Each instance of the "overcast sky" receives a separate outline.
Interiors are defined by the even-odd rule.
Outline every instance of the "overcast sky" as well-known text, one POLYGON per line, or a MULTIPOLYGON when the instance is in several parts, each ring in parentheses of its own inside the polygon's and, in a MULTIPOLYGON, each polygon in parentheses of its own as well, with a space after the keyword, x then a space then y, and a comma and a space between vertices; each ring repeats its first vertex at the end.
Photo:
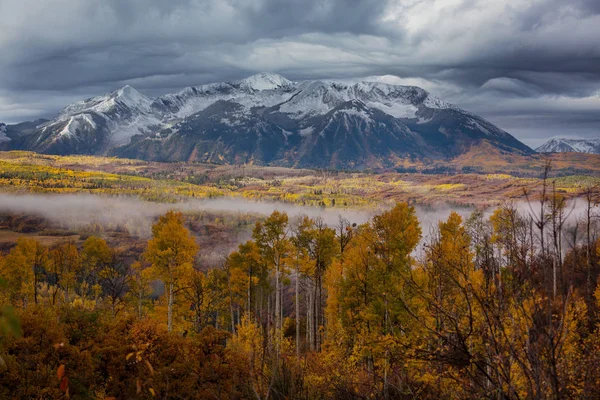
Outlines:
POLYGON ((553 136, 600 137, 600 0, 212 0, 0 0, 0 121, 15 122, 44 116, 51 117, 66 104, 129 84, 148 95, 157 95, 190 85, 242 78, 259 71, 277 72, 292 80, 350 78, 381 76, 384 81, 421 86, 445 100, 483 116, 533 147, 553 136))

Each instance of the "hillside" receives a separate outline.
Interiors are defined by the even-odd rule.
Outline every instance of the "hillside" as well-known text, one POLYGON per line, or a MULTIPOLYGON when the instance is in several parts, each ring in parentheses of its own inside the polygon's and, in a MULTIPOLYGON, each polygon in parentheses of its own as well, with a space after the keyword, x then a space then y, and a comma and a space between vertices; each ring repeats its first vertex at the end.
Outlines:
MULTIPOLYGON (((27 152, 0 152, 0 191, 15 193, 82 193, 114 196, 129 195, 150 201, 171 203, 197 199, 232 197, 251 201, 268 200, 307 206, 374 209, 391 205, 399 201, 408 201, 423 204, 451 204, 485 207, 498 204, 507 199, 524 200, 523 189, 538 186, 540 171, 548 159, 537 155, 531 164, 525 156, 504 160, 499 156, 491 159, 478 174, 460 172, 473 170, 468 157, 463 157, 446 164, 433 165, 413 164, 404 168, 413 172, 388 172, 379 174, 256 166, 236 166, 195 163, 167 163, 89 156, 64 156, 44 155, 27 152), (458 168, 455 173, 448 174, 451 166, 458 168)), ((576 158, 570 159, 571 153, 553 155, 550 159, 554 167, 552 173, 559 191, 568 197, 577 196, 587 186, 600 183, 600 156, 575 153, 576 158), (595 165, 596 169, 581 170, 576 167, 585 163, 595 165)))

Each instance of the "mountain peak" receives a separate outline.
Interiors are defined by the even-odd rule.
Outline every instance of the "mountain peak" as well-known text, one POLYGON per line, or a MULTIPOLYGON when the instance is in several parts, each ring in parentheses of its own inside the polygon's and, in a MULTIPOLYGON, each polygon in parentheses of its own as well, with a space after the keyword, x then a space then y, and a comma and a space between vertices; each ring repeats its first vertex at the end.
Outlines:
POLYGON ((274 73, 265 72, 261 72, 246 78, 240 81, 244 85, 254 90, 258 91, 267 90, 271 90, 283 87, 287 87, 292 85, 292 82, 288 80, 282 76, 274 73))
POLYGON ((145 109, 149 107, 153 100, 147 97, 138 91, 130 85, 126 85, 112 93, 114 94, 110 97, 113 97, 126 105, 130 107, 141 108, 145 109))
POLYGON ((136 89, 131 86, 127 84, 120 88, 121 89, 116 90, 116 93, 120 95, 128 93, 139 93, 136 89))
POLYGON ((594 139, 570 139, 555 137, 549 140, 541 146, 536 149, 536 152, 541 153, 575 152, 595 154, 600 154, 600 138, 594 139))

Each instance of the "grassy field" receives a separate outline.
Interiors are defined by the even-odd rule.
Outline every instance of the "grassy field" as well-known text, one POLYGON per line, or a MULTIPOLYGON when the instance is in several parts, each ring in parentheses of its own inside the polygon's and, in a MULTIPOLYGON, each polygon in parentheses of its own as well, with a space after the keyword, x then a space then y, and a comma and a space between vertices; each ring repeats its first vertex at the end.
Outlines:
MULTIPOLYGON (((85 193, 111 195, 132 195, 154 202, 175 202, 191 198, 214 198, 222 196, 240 197, 255 200, 273 200, 309 206, 366 208, 378 205, 406 201, 424 204, 448 203, 461 205, 488 206, 509 199, 518 200, 524 198, 524 189, 533 189, 541 183, 539 177, 545 161, 537 156, 521 168, 516 160, 502 172, 492 172, 491 161, 486 165, 490 173, 476 173, 444 174, 387 172, 379 173, 300 170, 274 167, 148 162, 124 159, 87 156, 55 156, 24 152, 0 152, 0 190, 4 192, 35 193, 85 193), (511 173, 507 169, 517 169, 511 173)), ((600 172, 589 172, 585 175, 578 174, 574 162, 563 155, 552 155, 554 181, 558 191, 570 198, 579 195, 585 187, 600 183, 600 172)), ((600 157, 595 156, 592 163, 585 163, 578 158, 589 156, 576 154, 571 157, 586 166, 600 169, 600 157)))

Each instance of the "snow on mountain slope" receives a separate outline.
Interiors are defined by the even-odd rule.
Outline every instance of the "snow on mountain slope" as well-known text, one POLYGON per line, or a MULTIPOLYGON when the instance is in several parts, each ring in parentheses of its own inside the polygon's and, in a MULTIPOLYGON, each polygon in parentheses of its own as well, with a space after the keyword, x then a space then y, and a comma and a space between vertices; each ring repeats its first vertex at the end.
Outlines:
POLYGON ((233 100, 249 109, 255 107, 269 107, 285 101, 291 96, 295 88, 294 83, 276 74, 260 73, 239 81, 210 84, 186 88, 177 93, 164 95, 156 99, 153 105, 155 109, 163 112, 163 119, 181 119, 201 111, 220 100, 228 101, 233 100))
POLYGON ((86 129, 88 130, 92 130, 96 129, 97 125, 93 120, 88 114, 79 114, 68 118, 65 126, 58 133, 57 137, 70 137, 74 138, 77 137, 78 132, 86 129))
POLYGON ((600 139, 575 139, 553 138, 535 150, 540 153, 561 152, 576 152, 594 154, 600 154, 600 139))
POLYGON ((102 138, 103 146, 116 146, 128 143, 132 136, 147 133, 150 128, 160 126, 162 118, 152 108, 153 100, 128 85, 108 94, 87 99, 70 105, 63 109, 55 119, 41 126, 41 133, 54 132, 53 136, 41 142, 39 146, 49 146, 65 138, 69 138, 73 140, 82 140, 82 135, 89 136, 89 134, 101 128, 109 133, 108 137, 102 138))
POLYGON ((180 119, 201 111, 219 100, 234 101, 242 105, 246 108, 279 106, 277 111, 288 114, 295 119, 324 114, 343 103, 352 100, 360 100, 370 107, 378 109, 396 118, 415 118, 419 105, 434 109, 457 109, 457 108, 434 97, 424 90, 416 87, 394 85, 375 82, 360 82, 351 84, 334 81, 314 81, 292 82, 279 75, 270 73, 260 73, 239 81, 209 84, 185 89, 177 93, 164 95, 156 99, 152 106, 157 110, 162 110, 164 119, 180 119))
POLYGON ((7 129, 6 124, 2 123, 0 123, 0 142, 6 142, 10 140, 10 138, 6 135, 6 131, 7 129))
POLYGON ((457 108, 434 97, 424 90, 416 87, 393 85, 375 82, 361 82, 350 84, 333 81, 307 81, 299 84, 297 93, 284 103, 280 104, 278 109, 280 112, 292 114, 292 117, 301 118, 310 115, 320 115, 328 112, 342 103, 353 100, 358 100, 370 107, 378 109, 383 112, 396 118, 416 118, 419 106, 424 106, 433 109, 457 109, 457 108))
POLYGON ((310 166, 314 164, 327 167, 376 165, 394 165, 391 160, 408 155, 446 157, 457 154, 482 140, 488 140, 508 151, 528 152, 532 151, 510 135, 483 119, 442 101, 421 88, 370 81, 351 82, 331 81, 310 81, 294 82, 274 73, 260 73, 238 81, 215 83, 185 88, 179 92, 151 98, 128 86, 107 94, 75 103, 63 109, 55 119, 45 123, 19 142, 18 147, 41 152, 112 154, 143 158, 170 160, 194 159, 208 161, 226 159, 237 162, 242 159, 310 166), (310 157, 308 149, 324 159, 310 157), (379 158, 389 160, 381 163, 373 161, 379 158))
POLYGON ((86 111, 91 111, 99 113, 109 113, 114 112, 123 107, 141 112, 150 113, 153 100, 147 97, 128 85, 117 90, 102 96, 95 97, 75 103, 66 107, 60 112, 59 116, 68 116, 86 111))

